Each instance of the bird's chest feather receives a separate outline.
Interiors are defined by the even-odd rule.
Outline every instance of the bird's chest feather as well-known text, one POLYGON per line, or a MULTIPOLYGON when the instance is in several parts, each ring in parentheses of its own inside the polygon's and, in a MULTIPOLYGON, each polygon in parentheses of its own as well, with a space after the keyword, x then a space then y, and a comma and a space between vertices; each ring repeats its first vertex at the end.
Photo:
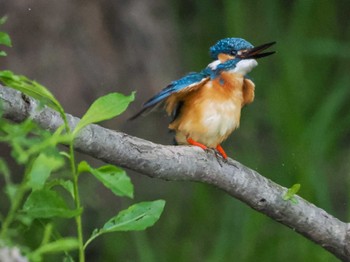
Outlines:
POLYGON ((222 74, 222 76, 207 83, 197 91, 184 98, 184 104, 180 115, 169 127, 186 136, 190 136, 195 140, 203 143, 209 146, 215 146, 225 140, 239 124, 243 99, 243 76, 239 75, 228 74, 222 74))
POLYGON ((243 96, 242 88, 243 84, 243 77, 231 76, 229 75, 210 82, 203 90, 203 100, 199 101, 201 114, 199 118, 204 126, 206 127, 208 133, 226 137, 235 129, 239 126, 243 96))

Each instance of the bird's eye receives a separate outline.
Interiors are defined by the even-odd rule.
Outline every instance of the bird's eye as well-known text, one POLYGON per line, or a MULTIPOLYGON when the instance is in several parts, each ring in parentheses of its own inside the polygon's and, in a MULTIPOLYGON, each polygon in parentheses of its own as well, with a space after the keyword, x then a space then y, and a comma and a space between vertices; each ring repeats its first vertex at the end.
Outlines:
POLYGON ((237 55, 237 51, 236 50, 232 50, 231 53, 231 55, 236 56, 237 55))

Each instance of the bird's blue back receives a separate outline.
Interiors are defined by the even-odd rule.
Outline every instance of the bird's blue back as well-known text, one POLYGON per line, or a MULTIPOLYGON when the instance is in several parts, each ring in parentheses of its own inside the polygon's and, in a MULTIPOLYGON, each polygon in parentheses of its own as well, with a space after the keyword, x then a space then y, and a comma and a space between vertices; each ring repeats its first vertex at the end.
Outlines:
POLYGON ((171 94, 179 92, 184 89, 190 86, 194 86, 202 81, 207 78, 213 79, 220 75, 221 72, 226 70, 229 68, 234 68, 239 61, 239 59, 233 59, 235 60, 230 60, 225 63, 219 65, 214 69, 207 67, 200 72, 192 72, 181 78, 172 82, 166 87, 153 97, 144 104, 144 107, 151 107, 157 104, 170 96, 171 94))
MULTIPOLYGON (((172 82, 166 87, 146 102, 144 103, 143 108, 140 112, 131 118, 131 120, 146 112, 150 111, 150 110, 173 94, 186 90, 190 91, 205 80, 214 79, 219 76, 221 72, 228 70, 234 69, 236 65, 241 59, 231 59, 227 61, 222 63, 221 63, 214 67, 208 66, 203 70, 199 72, 194 72, 190 73, 183 77, 178 80, 172 82)), ((229 53, 232 49, 238 50, 244 48, 249 48, 254 47, 250 43, 240 38, 226 38, 219 41, 213 46, 210 49, 210 54, 213 59, 218 59, 218 55, 221 53, 229 53)))
POLYGON ((144 107, 150 107, 162 101, 168 97, 172 94, 178 92, 187 87, 191 85, 193 85, 200 82, 204 79, 208 77, 210 74, 208 74, 207 70, 202 70, 202 71, 198 73, 196 72, 192 72, 180 79, 176 80, 172 82, 166 87, 153 97, 144 104, 144 107))

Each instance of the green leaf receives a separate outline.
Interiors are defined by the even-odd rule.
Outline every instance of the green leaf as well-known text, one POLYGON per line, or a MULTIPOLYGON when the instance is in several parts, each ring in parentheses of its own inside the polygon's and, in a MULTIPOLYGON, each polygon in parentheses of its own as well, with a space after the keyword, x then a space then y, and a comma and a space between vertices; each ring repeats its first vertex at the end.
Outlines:
POLYGON ((34 219, 26 214, 20 213, 19 212, 16 216, 16 220, 27 227, 28 229, 32 224, 34 219))
POLYGON ((46 218, 59 217, 63 217, 67 218, 76 216, 81 213, 81 210, 72 210, 68 208, 66 203, 62 197, 56 192, 52 190, 44 189, 42 190, 37 190, 32 192, 29 196, 24 204, 23 209, 27 214, 34 218, 46 218))
POLYGON ((134 91, 131 95, 127 96, 117 93, 112 93, 105 96, 99 98, 93 103, 85 114, 75 128, 76 129, 72 133, 76 135, 81 129, 90 124, 99 122, 110 119, 120 114, 125 111, 131 101, 132 102, 134 99, 134 91))
POLYGON ((9 35, 8 34, 4 32, 0 32, 0 44, 10 47, 12 46, 11 40, 9 35))
POLYGON ((18 124, 16 124, 7 122, 3 122, 0 128, 3 133, 2 140, 8 142, 12 147, 11 155, 18 163, 23 164, 27 162, 30 156, 26 149, 38 141, 37 137, 28 138, 28 134, 35 129, 35 125, 29 118, 23 122, 18 124))
POLYGON ((85 249, 89 243, 97 237, 103 234, 108 233, 120 231, 138 231, 143 230, 153 225, 158 220, 160 216, 163 211, 165 204, 165 200, 155 200, 157 201, 143 202, 131 206, 127 209, 122 211, 116 216, 111 219, 100 229, 95 229, 92 234, 92 235, 87 241, 84 246, 85 249))
POLYGON ((102 231, 107 232, 122 231, 139 230, 143 230, 153 225, 159 218, 164 208, 165 204, 165 200, 157 200, 155 201, 138 203, 131 206, 127 209, 122 211, 115 217, 111 219, 103 226, 102 231))
POLYGON ((0 51, 0 57, 3 56, 1 57, 7 56, 7 53, 4 51, 0 51))
POLYGON ((12 148, 11 154, 16 161, 21 164, 25 164, 34 157, 35 157, 42 152, 50 152, 50 154, 58 154, 57 149, 57 144, 62 143, 67 143, 72 140, 72 134, 61 134, 58 130, 62 131, 65 126, 59 127, 52 135, 50 132, 39 127, 29 118, 21 123, 12 123, 2 120, 0 126, 0 141, 6 142, 10 144, 12 148))
POLYGON ((41 246, 33 252, 28 255, 28 258, 32 261, 40 261, 41 257, 45 254, 52 253, 67 252, 73 250, 78 249, 79 245, 79 243, 78 239, 70 237, 60 239, 56 241, 48 243, 42 246, 41 246))
POLYGON ((297 202, 296 198, 295 197, 295 196, 300 189, 301 185, 299 184, 295 184, 290 188, 289 188, 283 197, 283 200, 287 201, 290 200, 291 202, 296 204, 297 202))
POLYGON ((65 113, 63 108, 58 101, 48 89, 35 81, 31 80, 24 76, 16 75, 12 72, 8 70, 3 70, 5 71, 0 71, 0 80, 7 86, 15 89, 22 92, 27 95, 36 99, 42 102, 46 105, 56 110, 60 113, 63 118, 65 118, 65 113))
POLYGON ((71 180, 57 179, 53 179, 46 183, 45 188, 50 189, 56 186, 59 186, 63 188, 69 193, 73 200, 74 198, 75 200, 74 190, 74 186, 72 181, 71 180))
POLYGON ((71 157, 69 153, 68 155, 68 153, 64 151, 60 151, 59 154, 67 158, 68 159, 72 158, 71 157))
POLYGON ((93 168, 85 161, 81 161, 78 165, 77 169, 78 173, 79 174, 85 172, 90 172, 93 168))
POLYGON ((9 198, 12 204, 13 203, 14 203, 16 199, 17 194, 19 189, 19 186, 15 184, 10 183, 12 184, 7 184, 5 188, 5 192, 6 194, 9 198))
POLYGON ((47 133, 41 132, 41 141, 32 144, 28 150, 27 153, 32 154, 30 155, 39 153, 48 148, 56 148, 58 144, 68 144, 73 138, 71 134, 61 134, 60 131, 61 131, 65 128, 62 124, 52 135, 51 133, 47 133))
POLYGON ((6 15, 0 18, 0 25, 1 25, 5 24, 7 20, 7 16, 6 15))
POLYGON ((92 168, 86 161, 81 161, 78 166, 78 173, 87 172, 91 173, 117 196, 126 196, 133 199, 133 186, 130 179, 127 175, 125 171, 115 166, 111 165, 106 165, 96 169, 92 168))
POLYGON ((0 158, 0 173, 3 174, 3 175, 5 179, 5 183, 7 184, 11 183, 10 178, 10 171, 6 162, 3 158, 0 158))
POLYGON ((47 179, 53 171, 57 170, 63 166, 64 165, 64 161, 62 157, 57 157, 60 155, 57 155, 49 156, 44 153, 41 153, 34 161, 31 169, 28 175, 29 179, 28 181, 28 185, 34 190, 41 189, 43 188, 47 179))
POLYGON ((74 186, 72 181, 68 180, 64 180, 60 179, 61 180, 57 180, 59 181, 59 185, 63 187, 66 191, 67 190, 72 197, 74 199, 75 199, 74 192, 74 186))

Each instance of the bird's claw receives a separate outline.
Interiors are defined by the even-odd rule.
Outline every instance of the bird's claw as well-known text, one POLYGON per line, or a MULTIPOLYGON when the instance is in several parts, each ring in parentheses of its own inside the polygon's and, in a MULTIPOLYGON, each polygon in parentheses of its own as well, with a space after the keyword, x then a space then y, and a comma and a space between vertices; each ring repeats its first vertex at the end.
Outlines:
POLYGON ((228 162, 227 158, 224 158, 224 157, 217 149, 213 148, 205 148, 207 149, 203 149, 207 154, 211 154, 213 152, 214 155, 221 167, 222 167, 222 163, 226 163, 228 162))
POLYGON ((214 153, 217 160, 221 167, 222 167, 222 163, 226 163, 225 164, 228 162, 227 158, 224 157, 221 153, 221 152, 216 149, 214 149, 214 153))

